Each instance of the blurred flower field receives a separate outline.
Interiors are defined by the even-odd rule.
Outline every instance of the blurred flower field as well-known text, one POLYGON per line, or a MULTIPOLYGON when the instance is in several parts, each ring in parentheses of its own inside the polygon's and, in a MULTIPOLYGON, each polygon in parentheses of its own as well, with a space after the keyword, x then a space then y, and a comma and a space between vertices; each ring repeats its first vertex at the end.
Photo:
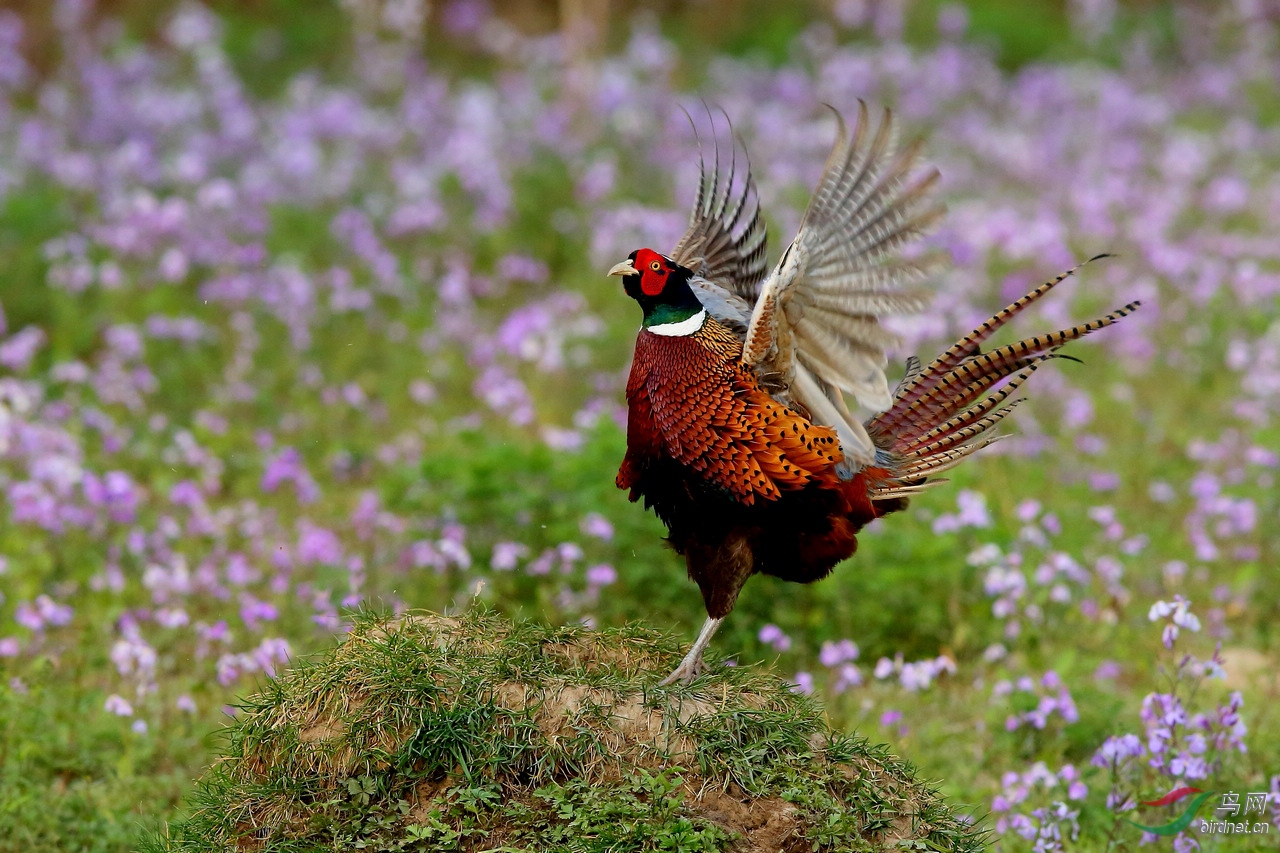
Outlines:
POLYGON ((0 11, 0 829, 0 849, 123 850, 176 814, 236 701, 297 656, 333 645, 355 607, 461 609, 474 600, 527 617, 613 626, 631 619, 692 634, 703 606, 657 523, 612 486, 624 444, 622 386, 639 315, 603 271, 638 246, 671 247, 693 196, 698 152, 681 107, 723 106, 751 154, 775 249, 793 233, 836 130, 825 102, 849 111, 860 97, 892 107, 941 170, 950 216, 930 241, 953 256, 932 312, 899 325, 910 352, 927 355, 1039 281, 1107 251, 1018 329, 1056 325, 1142 298, 1140 313, 1072 350, 1082 360, 1039 370, 1008 439, 865 536, 858 556, 812 588, 754 579, 714 646, 740 663, 765 662, 826 702, 833 723, 889 743, 988 827, 999 850, 1137 849, 1145 835, 1121 818, 1155 826, 1181 811, 1140 806, 1177 787, 1272 794, 1250 820, 1274 824, 1269 835, 1217 838, 1190 829, 1157 845, 1238 851, 1272 848, 1280 822, 1280 108, 1280 10, 1266 0, 1165 4, 1066 3, 1061 32, 1027 46, 990 22, 1019 5, 837 2, 779 38, 705 46, 652 15, 616 20, 605 57, 567 56, 557 36, 528 35, 478 1, 355 0, 320 11, 274 3, 299 28, 252 26, 222 5, 171 4, 145 26, 83 0, 58 0, 46 16, 0 11))

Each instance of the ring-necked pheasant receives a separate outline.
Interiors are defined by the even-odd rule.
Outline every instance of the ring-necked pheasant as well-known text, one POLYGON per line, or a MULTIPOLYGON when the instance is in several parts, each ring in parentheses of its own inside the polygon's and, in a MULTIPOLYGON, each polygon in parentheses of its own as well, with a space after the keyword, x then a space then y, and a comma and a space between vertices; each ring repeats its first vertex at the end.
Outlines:
POLYGON ((939 174, 932 168, 913 178, 919 143, 895 154, 893 120, 888 109, 874 128, 862 103, 853 135, 837 112, 838 137, 797 235, 766 276, 765 231, 749 166, 737 176, 736 144, 725 174, 718 149, 710 172, 704 162, 689 228, 669 256, 641 248, 610 270, 644 310, 626 393, 629 407, 627 449, 616 484, 655 510, 702 593, 708 617, 687 657, 662 683, 693 680, 703 669, 702 654, 748 578, 757 572, 796 582, 818 581, 856 550, 856 533, 871 520, 906 507, 908 496, 943 481, 935 476, 996 439, 985 434, 1020 401, 1011 398, 1020 385, 1064 344, 1113 323, 1138 307, 1137 301, 1092 322, 982 352, 981 345, 992 333, 1072 273, 1066 272, 1000 311, 924 367, 911 357, 903 380, 891 394, 883 369, 895 337, 879 324, 879 317, 921 311, 929 294, 916 287, 936 266, 934 259, 906 259, 899 251, 939 219, 944 209, 927 197, 939 174), (878 414, 861 424, 850 412, 844 394, 878 414))

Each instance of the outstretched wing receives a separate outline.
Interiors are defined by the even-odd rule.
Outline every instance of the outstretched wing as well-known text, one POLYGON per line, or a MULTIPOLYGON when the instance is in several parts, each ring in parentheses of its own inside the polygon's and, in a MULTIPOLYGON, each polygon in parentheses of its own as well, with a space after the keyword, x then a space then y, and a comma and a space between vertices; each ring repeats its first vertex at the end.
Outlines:
POLYGON ((723 161, 719 140, 712 118, 714 151, 712 166, 708 171, 699 138, 700 172, 699 189, 691 214, 688 228, 669 256, 681 265, 693 271, 699 294, 704 303, 722 301, 736 310, 754 303, 766 271, 766 229, 760 214, 758 196, 745 151, 739 172, 738 146, 731 134, 727 164, 723 161))
POLYGON ((837 111, 838 137, 797 234, 762 287, 750 321, 742 358, 768 383, 807 408, 815 422, 835 426, 846 458, 860 467, 871 463, 876 450, 864 428, 848 409, 843 393, 852 394, 860 404, 879 412, 893 404, 884 372, 886 353, 898 340, 878 323, 883 316, 918 312, 927 305, 929 294, 916 286, 940 265, 937 257, 905 259, 898 252, 940 219, 944 208, 927 196, 939 173, 931 168, 914 179, 911 174, 919 153, 919 142, 896 154, 893 117, 886 108, 873 132, 866 105, 861 102, 854 134, 837 111))

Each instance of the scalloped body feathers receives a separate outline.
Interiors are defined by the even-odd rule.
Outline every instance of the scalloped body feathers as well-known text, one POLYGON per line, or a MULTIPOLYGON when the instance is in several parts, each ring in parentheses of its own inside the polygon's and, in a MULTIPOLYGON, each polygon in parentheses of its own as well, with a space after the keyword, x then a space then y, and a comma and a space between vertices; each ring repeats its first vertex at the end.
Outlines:
POLYGON ((689 574, 701 589, 709 615, 718 619, 731 611, 743 582, 757 572, 800 583, 819 580, 856 550, 856 534, 869 521, 906 504, 902 501, 872 501, 871 492, 891 475, 885 470, 865 469, 851 479, 842 479, 836 468, 843 460, 835 430, 812 423, 804 411, 776 402, 741 359, 742 342, 734 333, 711 318, 697 332, 682 336, 665 336, 641 330, 627 387, 628 415, 627 451, 615 482, 635 501, 642 497, 668 528, 671 546, 685 557, 689 574))

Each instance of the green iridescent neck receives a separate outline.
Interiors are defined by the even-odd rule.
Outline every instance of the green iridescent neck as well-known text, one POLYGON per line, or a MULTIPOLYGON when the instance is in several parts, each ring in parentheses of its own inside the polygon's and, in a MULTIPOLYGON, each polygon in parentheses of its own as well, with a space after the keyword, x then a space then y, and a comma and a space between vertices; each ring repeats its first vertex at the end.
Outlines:
POLYGON ((649 306, 644 315, 643 324, 644 328, 677 324, 688 320, 703 310, 702 305, 674 304, 664 303, 649 306))

